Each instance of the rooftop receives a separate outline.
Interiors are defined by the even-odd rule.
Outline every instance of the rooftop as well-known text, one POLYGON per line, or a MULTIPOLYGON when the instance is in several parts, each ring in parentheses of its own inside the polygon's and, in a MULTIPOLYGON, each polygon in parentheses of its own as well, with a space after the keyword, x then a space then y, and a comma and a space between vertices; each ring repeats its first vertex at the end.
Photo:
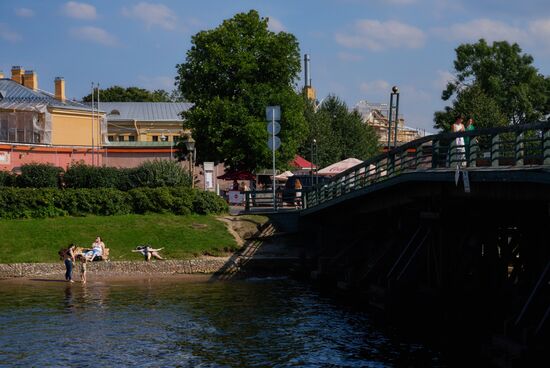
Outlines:
POLYGON ((0 81, 0 109, 27 109, 40 106, 45 106, 77 110, 91 110, 90 106, 74 101, 68 99, 64 101, 56 99, 54 95, 48 92, 40 90, 34 90, 24 86, 8 78, 2 78, 0 81))
POLYGON ((192 103, 170 102, 100 102, 99 106, 101 111, 106 111, 108 121, 126 121, 130 120, 143 121, 182 121, 181 112, 189 110, 193 105, 192 103))

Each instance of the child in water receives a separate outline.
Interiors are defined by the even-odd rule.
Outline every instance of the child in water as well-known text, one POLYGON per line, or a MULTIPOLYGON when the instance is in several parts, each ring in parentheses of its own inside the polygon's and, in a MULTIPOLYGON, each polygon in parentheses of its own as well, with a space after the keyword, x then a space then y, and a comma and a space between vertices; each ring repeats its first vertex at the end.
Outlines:
POLYGON ((81 262, 80 273, 81 281, 84 285, 86 283, 87 279, 87 262, 86 260, 82 260, 81 262))

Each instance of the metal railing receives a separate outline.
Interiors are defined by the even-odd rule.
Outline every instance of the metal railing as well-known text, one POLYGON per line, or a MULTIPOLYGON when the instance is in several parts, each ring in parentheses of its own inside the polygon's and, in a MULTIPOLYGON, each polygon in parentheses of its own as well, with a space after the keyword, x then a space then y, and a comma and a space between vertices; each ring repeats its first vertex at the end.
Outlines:
POLYGON ((407 143, 363 162, 335 176, 327 183, 313 188, 304 195, 304 208, 310 208, 337 198, 345 194, 365 188, 405 173, 413 172, 486 167, 508 167, 538 165, 550 165, 550 122, 538 122, 524 125, 484 129, 454 133, 443 133, 424 137, 407 143))

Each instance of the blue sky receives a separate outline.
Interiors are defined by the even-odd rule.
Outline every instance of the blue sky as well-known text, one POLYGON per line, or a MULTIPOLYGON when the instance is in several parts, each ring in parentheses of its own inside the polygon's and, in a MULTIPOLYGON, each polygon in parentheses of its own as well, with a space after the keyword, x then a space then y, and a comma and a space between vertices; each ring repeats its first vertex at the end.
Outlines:
POLYGON ((440 96, 446 81, 452 77, 454 50, 460 43, 476 41, 480 38, 518 42, 524 51, 535 57, 535 65, 544 76, 550 74, 550 5, 547 0, 319 0, 236 1, 218 0, 186 1, 124 1, 102 0, 85 2, 44 0, 1 0, 0 5, 0 67, 8 77, 12 64, 37 71, 40 89, 53 91, 53 80, 58 75, 66 79, 68 97, 79 99, 89 93, 91 82, 99 82, 102 87, 117 85, 172 90, 176 71, 175 65, 184 61, 192 35, 203 29, 213 28, 236 13, 256 9, 265 17, 269 17, 271 30, 292 32, 299 41, 302 53, 311 54, 311 77, 319 99, 331 94, 339 96, 351 107, 360 100, 388 103, 391 86, 400 86, 400 110, 409 126, 433 131, 433 112, 445 106, 440 96))

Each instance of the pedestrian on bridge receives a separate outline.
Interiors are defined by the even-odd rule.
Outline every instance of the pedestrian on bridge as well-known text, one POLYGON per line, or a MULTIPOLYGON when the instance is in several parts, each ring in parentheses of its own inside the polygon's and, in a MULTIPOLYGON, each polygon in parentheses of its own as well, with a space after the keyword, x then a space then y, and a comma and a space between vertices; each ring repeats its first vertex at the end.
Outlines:
MULTIPOLYGON (((465 166, 465 146, 464 137, 456 137, 454 141, 454 147, 452 147, 450 164, 452 165, 456 162, 458 166, 465 166)), ((460 115, 452 126, 452 132, 456 133, 466 131, 463 122, 463 117, 464 116, 460 115)))

